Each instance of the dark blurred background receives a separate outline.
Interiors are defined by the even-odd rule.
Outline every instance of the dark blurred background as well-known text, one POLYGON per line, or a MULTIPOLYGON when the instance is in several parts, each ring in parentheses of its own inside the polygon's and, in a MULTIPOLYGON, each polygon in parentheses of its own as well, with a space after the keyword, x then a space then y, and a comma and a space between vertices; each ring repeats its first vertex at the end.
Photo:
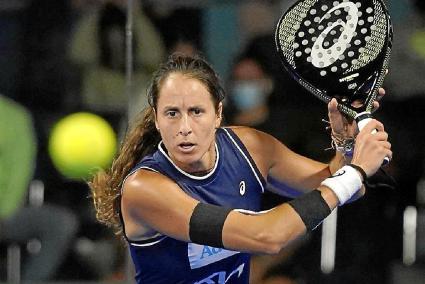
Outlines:
MULTIPOLYGON (((127 82, 125 38, 127 0, 0 0, 0 96, 6 103, 0 110, 0 118, 8 116, 7 111, 14 107, 25 113, 34 129, 32 136, 33 154, 15 158, 5 155, 13 149, 1 146, 0 186, 7 188, 8 173, 27 178, 27 192, 12 200, 22 207, 47 207, 46 216, 64 216, 55 223, 69 229, 55 233, 66 235, 58 246, 61 255, 49 260, 54 264, 34 281, 53 282, 115 281, 127 282, 132 272, 127 266, 128 258, 124 244, 106 228, 97 223, 86 182, 64 176, 55 166, 49 153, 49 141, 52 129, 58 120, 70 114, 83 111, 98 115, 111 125, 119 141, 126 129, 127 122, 146 106, 145 90, 152 71, 172 52, 202 53, 218 71, 228 92, 226 103, 226 122, 254 126, 274 135, 296 152, 326 162, 333 154, 326 150, 330 145, 330 138, 321 119, 327 117, 326 106, 307 93, 288 76, 280 65, 274 46, 274 28, 280 16, 295 0, 236 1, 180 0, 134 1, 133 20, 132 65, 133 73, 131 85, 127 82), (258 66, 260 79, 266 78, 272 82, 272 87, 261 102, 240 102, 233 96, 235 80, 252 80, 240 76, 238 64, 245 59, 253 60, 258 66), (237 115, 256 103, 264 105, 256 118, 237 115)), ((268 275, 283 275, 290 281, 273 283, 425 283, 425 148, 423 119, 425 108, 425 3, 421 0, 386 0, 393 21, 395 37, 389 73, 384 85, 387 94, 375 116, 384 123, 392 144, 394 158, 384 170, 396 180, 395 189, 376 182, 363 199, 338 209, 338 219, 335 264, 331 271, 321 271, 321 229, 317 230, 278 259, 257 258, 260 263, 274 262, 267 270, 268 275)), ((0 282, 30 280, 33 274, 25 275, 27 261, 43 253, 46 244, 36 237, 23 241, 0 240, 0 282)), ((0 146, 8 133, 16 134, 21 122, 13 119, 8 123, 10 130, 0 132, 0 146)), ((16 136, 11 144, 20 147, 19 140, 27 136, 16 136)), ((11 210, 3 212, 1 218, 10 218, 11 210)), ((0 189, 0 200, 6 200, 6 192, 0 189)), ((281 199, 268 196, 270 204, 281 199)), ((23 219, 34 225, 29 217, 23 219)))

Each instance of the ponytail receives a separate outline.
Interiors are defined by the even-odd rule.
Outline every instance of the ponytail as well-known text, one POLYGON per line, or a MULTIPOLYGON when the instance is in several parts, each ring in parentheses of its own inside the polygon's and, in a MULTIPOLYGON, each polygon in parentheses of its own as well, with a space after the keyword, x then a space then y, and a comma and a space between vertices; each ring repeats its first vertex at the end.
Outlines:
POLYGON ((112 228, 117 235, 123 235, 122 226, 119 215, 121 195, 121 188, 123 180, 129 173, 132 168, 145 156, 153 152, 160 140, 160 136, 155 126, 154 114, 153 107, 147 107, 142 115, 142 119, 136 119, 136 121, 141 121, 131 128, 120 148, 120 149, 109 170, 102 170, 96 173, 92 180, 88 184, 91 190, 94 204, 96 211, 96 217, 98 221, 112 228))

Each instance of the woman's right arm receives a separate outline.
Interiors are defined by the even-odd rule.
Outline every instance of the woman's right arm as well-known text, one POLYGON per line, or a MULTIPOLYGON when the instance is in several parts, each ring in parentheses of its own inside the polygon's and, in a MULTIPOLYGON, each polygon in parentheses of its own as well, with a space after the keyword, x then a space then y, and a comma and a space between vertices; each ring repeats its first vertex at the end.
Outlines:
MULTIPOLYGON (((163 234, 182 241, 191 242, 190 231, 191 217, 199 202, 183 192, 177 184, 161 174, 144 170, 140 170, 126 180, 122 201, 122 209, 127 229, 129 228, 128 224, 135 226, 151 228, 163 234)), ((296 211, 289 204, 285 203, 264 214, 254 215, 248 215, 232 210, 224 221, 221 234, 223 246, 228 249, 257 253, 276 253, 290 242, 306 232, 306 227, 303 221, 296 211)), ((319 192, 331 210, 337 205, 338 199, 332 191, 325 187, 320 187, 319 192)), ((204 227, 208 228, 214 216, 210 215, 200 221, 205 222, 204 227)), ((226 210, 220 208, 214 210, 226 210)), ((207 245, 209 243, 200 243, 207 245)))

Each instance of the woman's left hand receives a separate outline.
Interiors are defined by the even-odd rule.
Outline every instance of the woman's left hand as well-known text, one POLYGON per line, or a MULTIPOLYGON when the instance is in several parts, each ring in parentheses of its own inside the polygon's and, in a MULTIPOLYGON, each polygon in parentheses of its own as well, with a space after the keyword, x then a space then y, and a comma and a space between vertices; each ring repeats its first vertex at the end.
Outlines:
MULTIPOLYGON (((332 99, 328 105, 328 114, 330 125, 332 131, 332 135, 339 139, 346 139, 353 138, 357 135, 358 131, 357 125, 355 121, 350 119, 350 120, 341 113, 337 108, 338 104, 336 99, 332 99)), ((379 102, 385 94, 385 90, 382 88, 380 88, 376 99, 373 104, 373 112, 379 108, 379 102)), ((354 107, 358 107, 362 105, 358 100, 352 103, 354 107)))

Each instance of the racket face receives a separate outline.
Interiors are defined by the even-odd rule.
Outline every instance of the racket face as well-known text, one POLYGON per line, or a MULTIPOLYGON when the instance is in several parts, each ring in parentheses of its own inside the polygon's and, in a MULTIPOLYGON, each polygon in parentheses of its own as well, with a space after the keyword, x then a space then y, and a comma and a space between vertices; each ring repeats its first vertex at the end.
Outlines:
POLYGON ((388 64, 392 41, 392 27, 389 15, 384 4, 381 0, 299 0, 290 9, 283 14, 277 26, 275 35, 276 45, 284 66, 298 82, 323 101, 328 102, 335 96, 344 107, 343 112, 353 117, 360 111, 371 110, 378 89, 382 84, 388 64), (362 110, 354 109, 350 104, 355 100, 361 99, 364 103, 362 110))

